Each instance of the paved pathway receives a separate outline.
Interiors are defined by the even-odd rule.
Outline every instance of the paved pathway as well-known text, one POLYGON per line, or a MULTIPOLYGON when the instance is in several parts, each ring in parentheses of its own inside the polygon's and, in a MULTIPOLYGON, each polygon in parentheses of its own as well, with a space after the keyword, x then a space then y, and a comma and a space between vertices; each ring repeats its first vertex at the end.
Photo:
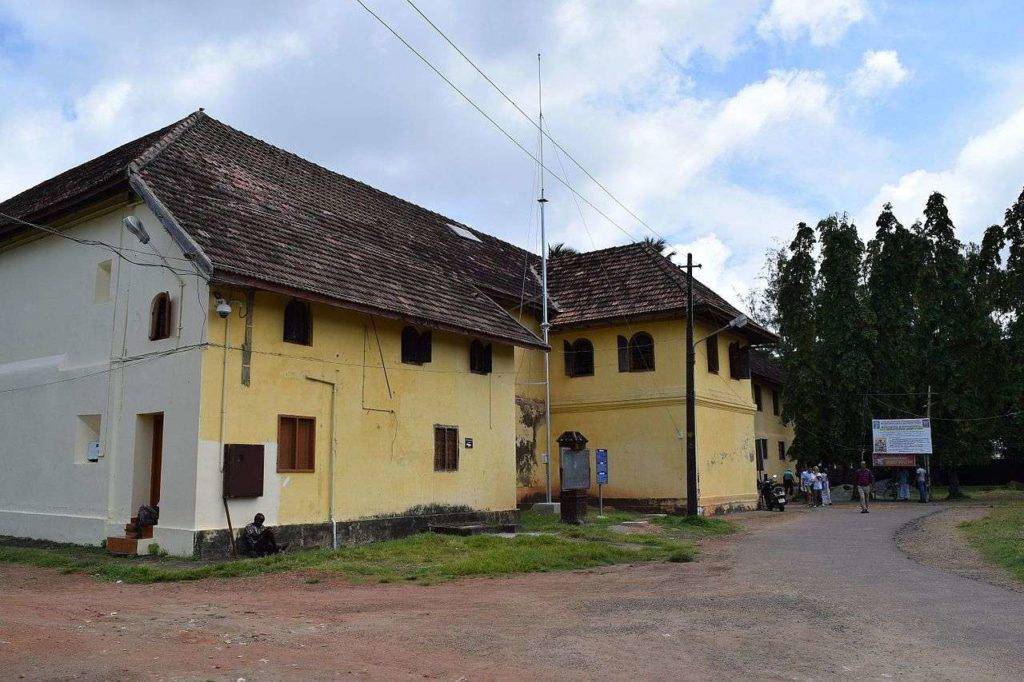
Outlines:
MULTIPOLYGON (((935 505, 911 503, 878 505, 866 516, 850 505, 802 512, 797 519, 750 535, 737 545, 737 579, 772 581, 776 590, 799 595, 801 604, 833 615, 838 631, 821 631, 820 640, 840 649, 830 658, 837 663, 823 667, 823 677, 854 670, 873 676, 905 676, 947 679, 1024 679, 1024 595, 916 563, 897 550, 894 535, 906 523, 941 508, 935 505), (844 646, 844 634, 852 641, 844 646)), ((813 670, 802 664, 789 665, 800 651, 789 651, 772 667, 781 677, 794 670, 813 676, 813 670)), ((828 654, 815 647, 817 655, 828 654)))

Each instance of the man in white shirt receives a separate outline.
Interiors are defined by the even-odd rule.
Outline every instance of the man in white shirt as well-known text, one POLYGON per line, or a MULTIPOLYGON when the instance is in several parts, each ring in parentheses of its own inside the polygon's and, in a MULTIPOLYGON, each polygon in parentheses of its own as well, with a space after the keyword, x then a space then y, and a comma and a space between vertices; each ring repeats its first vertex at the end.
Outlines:
POLYGON ((916 476, 917 486, 920 498, 919 501, 923 503, 927 501, 927 471, 923 466, 919 466, 916 470, 916 476))

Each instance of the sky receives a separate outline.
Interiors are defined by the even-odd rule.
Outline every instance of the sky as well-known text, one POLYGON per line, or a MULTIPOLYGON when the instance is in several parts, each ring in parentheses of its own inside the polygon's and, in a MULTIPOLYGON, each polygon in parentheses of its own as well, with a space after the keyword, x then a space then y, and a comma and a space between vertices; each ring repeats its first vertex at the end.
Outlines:
MULTIPOLYGON (((631 212, 624 209, 549 143, 545 148, 548 238, 587 251, 658 234, 682 257, 689 250, 703 267, 699 277, 735 303, 759 283, 767 249, 789 243, 797 223, 846 212, 869 239, 880 207, 889 200, 905 225, 917 220, 931 191, 944 192, 962 241, 976 240, 1019 195, 1024 179, 1024 4, 1009 1, 937 2, 851 0, 583 1, 414 0, 417 6, 532 117, 538 106, 537 54, 542 53, 544 119, 549 134, 631 212), (596 210, 570 193, 557 178, 574 187, 596 210)), ((201 108, 225 123, 328 167, 530 249, 539 250, 537 165, 354 0, 314 2, 0 2, 0 199, 201 108)), ((404 0, 363 0, 533 155, 539 150, 537 128, 497 94, 404 0)))

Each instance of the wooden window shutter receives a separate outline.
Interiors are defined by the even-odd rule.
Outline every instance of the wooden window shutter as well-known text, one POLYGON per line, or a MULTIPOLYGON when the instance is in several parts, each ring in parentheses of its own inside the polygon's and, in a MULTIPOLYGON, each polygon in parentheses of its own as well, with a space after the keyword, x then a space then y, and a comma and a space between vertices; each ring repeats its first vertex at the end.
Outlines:
POLYGON ((739 363, 740 379, 749 379, 751 375, 750 372, 750 346, 739 346, 739 363))
POLYGON ((311 309, 308 303, 294 298, 286 306, 284 313, 284 326, 283 341, 304 345, 311 345, 312 329, 312 322, 311 309))
POLYGON ((563 343, 563 350, 565 375, 571 377, 575 376, 573 345, 569 341, 565 340, 563 343))
POLYGON ((292 470, 296 468, 295 463, 296 419, 288 417, 279 417, 278 446, 278 471, 292 470))
POLYGON ((730 377, 733 379, 742 379, 740 352, 741 353, 740 345, 737 341, 729 344, 729 363, 730 377))
POLYGON ((418 348, 418 359, 420 363, 430 363, 432 358, 432 343, 431 332, 430 330, 426 330, 419 335, 418 348))
POLYGON ((165 292, 161 292, 154 297, 151 306, 151 315, 149 340, 156 340, 164 339, 170 337, 170 310, 171 306, 169 293, 165 292))
POLYGON ((444 428, 435 426, 434 433, 434 445, 435 449, 434 458, 434 471, 440 471, 444 470, 445 462, 445 432, 444 428))
POLYGON ((618 369, 619 372, 627 372, 630 370, 629 355, 629 343, 625 336, 620 335, 617 337, 618 369))
POLYGON ((753 391, 753 398, 757 411, 763 411, 763 399, 761 386, 757 384, 754 384, 752 389, 753 391))
POLYGON ((777 417, 780 413, 780 403, 778 390, 772 388, 772 396, 773 414, 777 417))
POLYGON ((407 326, 403 328, 401 335, 401 362, 408 364, 417 364, 419 334, 414 327, 407 326))
POLYGON ((778 441, 778 455, 780 460, 786 460, 786 444, 782 441, 778 441))
POLYGON ((458 471, 458 431, 457 427, 439 426, 434 426, 434 471, 458 471))
POLYGON ((708 337, 706 341, 707 371, 710 373, 719 373, 720 367, 719 360, 718 335, 715 334, 708 337))
POLYGON ((277 470, 282 471, 310 472, 315 469, 315 418, 289 416, 279 415, 277 470))

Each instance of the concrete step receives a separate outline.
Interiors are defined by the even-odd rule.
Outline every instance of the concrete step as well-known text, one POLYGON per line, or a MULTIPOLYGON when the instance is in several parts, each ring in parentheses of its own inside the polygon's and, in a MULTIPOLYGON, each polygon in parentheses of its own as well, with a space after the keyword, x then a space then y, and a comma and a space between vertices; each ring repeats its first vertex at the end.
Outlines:
POLYGON ((436 533, 463 536, 469 536, 487 533, 515 533, 517 529, 517 524, 494 524, 490 525, 470 522, 464 522, 462 523, 440 524, 434 524, 429 527, 429 530, 436 533))

